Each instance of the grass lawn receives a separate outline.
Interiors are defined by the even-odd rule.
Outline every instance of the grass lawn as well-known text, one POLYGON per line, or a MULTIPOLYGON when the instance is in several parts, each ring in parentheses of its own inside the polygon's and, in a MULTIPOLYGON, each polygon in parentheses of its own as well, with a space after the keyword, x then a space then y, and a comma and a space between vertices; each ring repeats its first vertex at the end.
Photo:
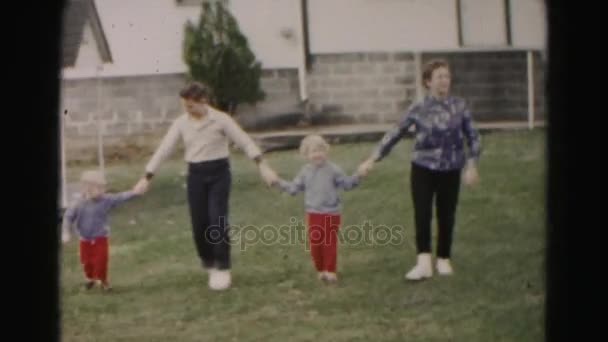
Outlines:
MULTIPOLYGON (((96 289, 88 292, 82 289, 82 274, 78 259, 77 243, 73 241, 64 247, 61 264, 63 341, 371 341, 540 341, 543 337, 545 227, 544 223, 545 131, 533 132, 508 132, 483 135, 484 150, 480 165, 481 184, 475 188, 462 187, 453 247, 454 277, 438 277, 419 283, 406 282, 403 275, 415 262, 413 212, 408 183, 410 139, 399 143, 389 157, 380 163, 356 190, 343 193, 343 243, 339 246, 338 269, 341 283, 335 287, 324 286, 318 281, 303 239, 303 195, 292 197, 267 188, 262 182, 253 163, 237 152, 232 155, 233 187, 231 195, 230 219, 233 226, 233 288, 221 294, 208 290, 191 238, 183 175, 185 167, 179 156, 163 164, 148 194, 115 210, 112 216, 110 276, 115 291, 106 295, 96 289), (268 226, 282 226, 281 237, 294 236, 291 243, 275 241, 276 231, 268 226)), ((111 190, 122 190, 132 186, 141 174, 146 161, 144 157, 125 165, 109 165, 107 172, 111 190)), ((371 152, 374 144, 332 146, 331 159, 349 173, 371 152)), ((268 154, 269 163, 285 178, 292 178, 303 163, 295 150, 268 154)))

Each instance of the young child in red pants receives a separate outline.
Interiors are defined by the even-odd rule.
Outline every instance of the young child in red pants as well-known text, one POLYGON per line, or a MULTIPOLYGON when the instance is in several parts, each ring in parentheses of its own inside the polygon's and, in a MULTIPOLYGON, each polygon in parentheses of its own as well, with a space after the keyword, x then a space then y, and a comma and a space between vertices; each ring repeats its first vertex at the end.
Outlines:
POLYGON ((307 215, 308 232, 312 258, 317 271, 319 279, 327 283, 337 283, 337 256, 338 232, 341 221, 341 211, 342 207, 340 198, 337 190, 350 190, 358 186, 363 174, 347 175, 342 171, 340 167, 328 160, 329 145, 320 135, 310 135, 303 139, 300 146, 300 154, 306 158, 308 162, 291 182, 278 178, 272 182, 279 189, 292 195, 296 195, 300 192, 305 192, 305 204, 307 215))
POLYGON ((75 228, 80 238, 80 260, 83 267, 86 279, 85 288, 90 289, 97 284, 101 285, 102 289, 107 291, 111 289, 108 279, 109 245, 109 238, 108 215, 110 210, 123 203, 145 192, 145 187, 137 186, 132 190, 114 194, 106 193, 105 188, 106 182, 102 174, 97 171, 87 171, 82 174, 81 180, 82 186, 82 197, 76 204, 68 208, 64 216, 62 226, 62 239, 64 243, 70 242, 72 229, 75 228))

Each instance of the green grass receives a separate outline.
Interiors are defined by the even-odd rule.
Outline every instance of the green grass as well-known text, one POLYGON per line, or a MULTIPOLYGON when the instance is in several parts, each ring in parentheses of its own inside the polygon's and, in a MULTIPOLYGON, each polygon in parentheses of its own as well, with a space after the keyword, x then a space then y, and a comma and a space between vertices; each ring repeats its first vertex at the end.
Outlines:
MULTIPOLYGON (((413 215, 408 183, 410 140, 402 141, 387 159, 379 164, 359 188, 344 194, 343 233, 369 220, 373 225, 395 226, 402 239, 398 244, 344 243, 340 244, 338 261, 340 284, 335 288, 322 286, 315 277, 311 259, 303 243, 281 244, 249 243, 243 251, 238 244, 233 247, 233 288, 223 293, 212 292, 206 288, 206 277, 199 266, 190 232, 183 177, 184 163, 178 158, 163 165, 148 194, 115 210, 112 220, 110 275, 115 291, 109 294, 81 289, 82 276, 76 242, 64 247, 62 263, 62 327, 65 341, 368 341, 540 341, 543 337, 544 283, 544 215, 545 131, 484 134, 484 153, 480 163, 481 185, 475 188, 462 188, 453 247, 454 277, 434 277, 421 283, 407 283, 402 276, 415 262, 413 215)), ((291 197, 266 188, 261 181, 253 164, 238 154, 232 154, 233 183, 230 218, 235 231, 248 225, 290 225, 290 217, 303 218, 303 196, 291 197)), ((331 159, 350 173, 372 151, 373 144, 332 146, 331 159)), ((114 190, 122 190, 134 184, 141 173, 146 160, 141 159, 126 165, 108 166, 108 177, 114 190)), ((272 165, 284 178, 291 178, 303 163, 295 151, 272 153, 267 157, 272 165)), ((303 233, 303 227, 298 223, 290 231, 303 233)))

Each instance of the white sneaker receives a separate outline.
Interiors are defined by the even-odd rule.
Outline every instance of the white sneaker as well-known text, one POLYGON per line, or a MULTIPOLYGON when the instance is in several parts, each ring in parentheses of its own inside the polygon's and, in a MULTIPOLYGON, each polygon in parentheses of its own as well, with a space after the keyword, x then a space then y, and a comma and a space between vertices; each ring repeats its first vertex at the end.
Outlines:
POLYGON ((231 275, 230 270, 225 270, 209 269, 209 288, 213 290, 224 290, 229 288, 231 284, 231 275))
POLYGON ((411 280, 421 280, 425 278, 430 278, 433 273, 431 257, 431 253, 422 253, 417 255, 417 263, 405 276, 406 279, 411 280))
POLYGON ((336 284, 338 281, 337 274, 333 272, 326 272, 325 274, 326 278, 326 282, 329 284, 336 284))
POLYGON ((446 259, 438 258, 437 261, 436 265, 437 271, 440 275, 452 275, 453 273, 453 269, 450 262, 450 259, 446 259))

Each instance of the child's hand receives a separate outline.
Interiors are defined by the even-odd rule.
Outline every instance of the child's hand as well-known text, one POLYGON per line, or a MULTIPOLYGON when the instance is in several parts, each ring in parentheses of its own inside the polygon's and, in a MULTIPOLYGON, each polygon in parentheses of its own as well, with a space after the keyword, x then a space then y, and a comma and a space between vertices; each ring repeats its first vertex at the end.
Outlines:
POLYGON ((354 176, 360 178, 358 179, 362 179, 366 177, 367 177, 368 173, 367 172, 363 172, 363 170, 357 170, 354 174, 354 176))
POLYGON ((70 234, 71 233, 63 231, 65 232, 62 232, 62 241, 64 244, 69 242, 71 239, 71 238, 70 234))
POLYGON ((269 178, 268 185, 270 186, 274 186, 279 183, 279 179, 278 176, 275 175, 275 177, 270 179, 269 178))
POLYGON ((269 175, 267 179, 266 180, 266 184, 271 187, 274 186, 279 183, 279 178, 276 174, 272 173, 274 174, 269 175))
POLYGON ((374 165, 374 161, 372 159, 368 159, 362 163, 358 168, 356 174, 360 177, 366 177, 372 169, 374 165))
POLYGON ((149 182, 147 179, 143 178, 138 181, 138 183, 133 187, 132 191, 136 194, 139 195, 143 195, 148 190, 149 186, 149 182))

